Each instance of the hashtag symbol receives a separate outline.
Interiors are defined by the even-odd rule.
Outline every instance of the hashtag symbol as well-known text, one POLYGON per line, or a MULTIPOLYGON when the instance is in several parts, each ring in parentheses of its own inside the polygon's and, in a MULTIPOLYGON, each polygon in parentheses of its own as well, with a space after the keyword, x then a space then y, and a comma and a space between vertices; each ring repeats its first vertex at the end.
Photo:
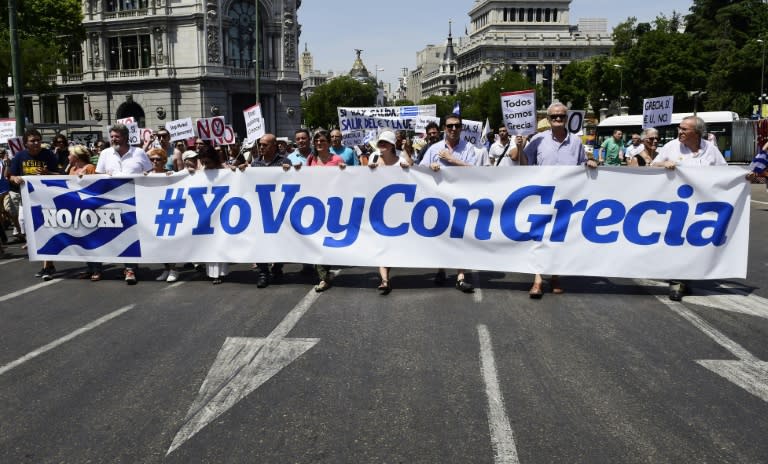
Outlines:
POLYGON ((160 237, 165 236, 167 230, 167 236, 175 236, 176 232, 176 228, 178 224, 182 223, 184 216, 181 211, 186 207, 186 200, 183 187, 175 190, 176 194, 174 198, 174 189, 167 189, 165 198, 159 201, 158 208, 159 212, 156 216, 155 223, 158 227, 156 236, 160 237))

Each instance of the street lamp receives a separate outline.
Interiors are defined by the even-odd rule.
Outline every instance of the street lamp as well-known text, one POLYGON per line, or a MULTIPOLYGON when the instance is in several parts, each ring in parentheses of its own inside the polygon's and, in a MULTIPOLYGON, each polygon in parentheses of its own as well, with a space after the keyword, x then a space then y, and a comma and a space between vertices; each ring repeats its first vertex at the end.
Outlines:
POLYGON ((761 76, 760 96, 759 105, 759 117, 762 118, 763 116, 762 111, 763 107, 764 89, 765 62, 766 42, 762 39, 757 39, 757 42, 762 44, 762 53, 761 76))
POLYGON ((619 109, 621 113, 622 102, 623 86, 623 68, 622 66, 618 64, 614 64, 613 67, 618 68, 620 73, 620 82, 619 103, 619 109))

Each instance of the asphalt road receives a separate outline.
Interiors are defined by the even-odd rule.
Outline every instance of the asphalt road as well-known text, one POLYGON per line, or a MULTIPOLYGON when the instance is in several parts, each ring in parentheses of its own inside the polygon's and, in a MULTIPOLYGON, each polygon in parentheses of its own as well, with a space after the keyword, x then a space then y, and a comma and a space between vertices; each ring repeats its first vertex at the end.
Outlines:
POLYGON ((112 266, 98 284, 73 278, 83 267, 61 262, 57 279, 44 284, 33 276, 40 264, 27 262, 18 246, 9 248, 14 258, 0 261, 0 463, 168 462, 260 463, 768 463, 768 241, 762 232, 768 227, 768 196, 764 186, 754 185, 748 280, 694 282, 694 295, 678 303, 668 302, 664 282, 576 277, 564 278, 565 295, 546 294, 540 302, 528 299, 529 275, 482 272, 472 275, 480 289, 472 295, 433 286, 431 269, 394 269, 391 295, 378 296, 375 268, 342 268, 332 289, 320 295, 312 292, 313 276, 301 275, 298 265, 289 265, 284 283, 259 290, 249 265, 237 265, 226 283, 214 287, 200 274, 186 268, 179 283, 154 282, 161 266, 141 267, 138 286, 125 286, 118 266, 112 266))

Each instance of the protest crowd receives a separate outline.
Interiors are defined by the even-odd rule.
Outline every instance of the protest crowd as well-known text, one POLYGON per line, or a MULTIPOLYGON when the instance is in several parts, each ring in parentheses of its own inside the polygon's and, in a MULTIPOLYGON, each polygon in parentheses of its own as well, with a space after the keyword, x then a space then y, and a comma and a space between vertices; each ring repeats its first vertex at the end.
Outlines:
MULTIPOLYGON (((603 142, 595 153, 586 149, 580 138, 565 128, 567 108, 558 102, 547 108, 548 128, 530 136, 514 135, 503 125, 487 137, 487 141, 479 148, 462 138, 462 117, 454 113, 426 125, 423 132, 414 137, 404 130, 383 130, 366 143, 345 147, 340 129, 310 131, 300 127, 292 134, 264 134, 254 141, 219 145, 198 137, 172 142, 170 132, 162 127, 140 146, 129 145, 127 126, 119 123, 110 127, 108 142, 100 141, 90 147, 70 143, 64 135, 56 135, 50 144, 45 144, 39 131, 29 128, 23 135, 24 149, 13 156, 4 149, 0 149, 1 168, 0 185, 0 238, 3 243, 25 243, 23 212, 20 193, 24 182, 23 176, 52 175, 85 176, 95 174, 122 174, 160 176, 187 170, 191 176, 200 171, 220 169, 243 170, 261 167, 279 167, 285 170, 322 167, 378 170, 388 168, 407 169, 415 165, 427 167, 436 172, 444 168, 463 167, 515 168, 521 166, 535 166, 541 169, 558 165, 580 165, 597 170, 599 165, 674 169, 678 166, 704 166, 725 165, 726 161, 714 142, 707 140, 707 130, 704 121, 694 116, 684 118, 677 129, 679 137, 659 148, 659 135, 656 129, 648 128, 632 136, 627 145, 620 130, 603 142)), ((258 288, 281 282, 283 275, 283 263, 255 263, 252 267, 258 288)), ((334 275, 327 264, 304 265, 302 272, 315 272, 318 280, 315 290, 321 292, 331 288, 334 275)), ((195 268, 207 275, 214 284, 221 283, 228 273, 228 263, 196 263, 195 268)), ((768 143, 757 155, 748 179, 765 176, 768 163, 768 143)), ((102 279, 102 263, 87 262, 85 270, 77 277, 95 282, 102 279)), ((179 263, 165 263, 156 280, 173 282, 179 279, 179 263)), ((671 281, 669 298, 678 301, 691 291, 687 282, 671 281)), ((466 293, 473 292, 473 285, 466 278, 467 269, 456 269, 455 289, 466 293)), ((378 293, 385 295, 391 292, 390 267, 380 267, 378 293)), ((530 298, 540 299, 544 292, 544 278, 535 274, 529 293, 530 298)), ((55 263, 45 260, 36 276, 48 281, 56 275, 55 263)), ((137 264, 126 263, 123 274, 127 284, 137 284, 137 264)), ((549 290, 558 295, 564 291, 559 275, 549 278, 549 290)), ((445 285, 446 270, 438 269, 434 278, 435 285, 445 285)))

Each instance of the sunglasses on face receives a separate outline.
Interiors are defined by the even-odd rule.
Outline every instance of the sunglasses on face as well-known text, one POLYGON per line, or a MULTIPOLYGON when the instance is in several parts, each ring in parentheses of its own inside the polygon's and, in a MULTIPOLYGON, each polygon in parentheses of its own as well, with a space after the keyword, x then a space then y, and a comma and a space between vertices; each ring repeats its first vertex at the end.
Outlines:
POLYGON ((447 124, 444 126, 448 129, 457 129, 462 127, 462 124, 447 124))
POLYGON ((565 120, 566 116, 565 114, 552 114, 548 117, 552 120, 565 120))
POLYGON ((154 163, 156 162, 160 162, 163 160, 160 158, 150 158, 150 161, 154 163))

